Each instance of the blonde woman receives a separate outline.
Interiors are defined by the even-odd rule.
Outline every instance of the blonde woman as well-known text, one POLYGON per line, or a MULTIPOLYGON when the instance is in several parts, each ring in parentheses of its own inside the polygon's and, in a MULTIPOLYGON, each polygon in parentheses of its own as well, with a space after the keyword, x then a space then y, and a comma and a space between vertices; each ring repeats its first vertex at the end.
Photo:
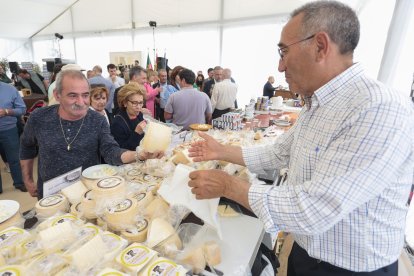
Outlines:
POLYGON ((135 150, 144 136, 144 130, 146 123, 143 117, 143 108, 146 92, 145 87, 136 83, 131 83, 122 87, 118 94, 117 99, 120 110, 118 114, 113 119, 111 127, 111 132, 120 147, 131 150, 135 150))

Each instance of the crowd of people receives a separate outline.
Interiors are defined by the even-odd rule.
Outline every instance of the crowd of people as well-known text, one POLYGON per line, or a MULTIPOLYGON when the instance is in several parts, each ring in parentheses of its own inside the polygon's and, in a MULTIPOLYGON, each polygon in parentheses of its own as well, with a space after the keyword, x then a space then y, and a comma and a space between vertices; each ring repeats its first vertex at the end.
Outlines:
MULTIPOLYGON (((264 223, 266 230, 272 232, 283 231, 292 233, 295 241, 288 262, 288 275, 397 275, 397 260, 403 248, 406 206, 414 175, 414 111, 412 103, 381 83, 366 76, 361 65, 353 61, 353 53, 359 42, 360 28, 357 14, 346 5, 335 1, 317 1, 308 3, 293 11, 280 36, 278 71, 284 74, 291 91, 299 94, 306 102, 294 126, 268 146, 246 147, 222 145, 207 134, 198 133, 203 140, 193 143, 189 151, 194 161, 221 160, 245 166, 252 172, 262 173, 268 170, 288 168, 288 177, 285 185, 262 185, 255 180, 247 181, 220 170, 195 171, 190 174, 189 185, 197 199, 226 197, 248 208, 264 223)), ((57 103, 37 110, 31 114, 23 132, 20 145, 11 143, 17 140, 16 117, 24 113, 24 103, 14 87, 0 81, 0 144, 6 152, 15 187, 22 190, 27 188, 32 196, 42 197, 42 183, 50 179, 80 166, 84 168, 104 162, 115 165, 162 156, 162 152, 151 153, 134 151, 144 135, 145 115, 188 128, 190 123, 207 123, 236 106, 237 87, 229 69, 218 66, 209 69, 207 78, 179 65, 168 72, 163 68, 156 72, 137 66, 129 68, 128 78, 121 78, 113 64, 108 64, 109 78, 102 77, 102 68, 97 65, 85 76, 76 65, 62 66, 54 81, 53 97, 57 103), (37 185, 33 177, 33 165, 36 155, 39 159, 37 185)), ((47 94, 47 85, 41 77, 34 73, 19 71, 21 86, 28 87, 38 86, 37 93, 47 94)), ((273 95, 273 78, 269 77, 264 93, 273 95)))

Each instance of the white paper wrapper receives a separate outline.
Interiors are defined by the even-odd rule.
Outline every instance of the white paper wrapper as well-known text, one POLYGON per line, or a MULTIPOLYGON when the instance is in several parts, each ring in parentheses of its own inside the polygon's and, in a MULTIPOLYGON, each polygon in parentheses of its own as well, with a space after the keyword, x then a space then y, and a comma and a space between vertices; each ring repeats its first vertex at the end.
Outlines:
POLYGON ((194 171, 194 169, 185 165, 179 164, 176 168, 171 182, 166 182, 159 188, 158 193, 171 205, 182 205, 190 209, 193 213, 216 231, 220 238, 222 237, 220 224, 218 218, 217 209, 219 201, 219 198, 202 200, 197 200, 195 196, 188 185, 190 172, 194 171))

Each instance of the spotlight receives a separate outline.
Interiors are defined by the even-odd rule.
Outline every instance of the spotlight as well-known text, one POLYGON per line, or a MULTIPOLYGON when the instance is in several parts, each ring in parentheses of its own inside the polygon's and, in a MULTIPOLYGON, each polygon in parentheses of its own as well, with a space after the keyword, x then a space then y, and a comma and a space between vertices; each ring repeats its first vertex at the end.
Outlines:
POLYGON ((157 22, 155 21, 149 21, 149 26, 152 27, 157 27, 157 22))
POLYGON ((60 33, 55 33, 55 37, 59 39, 63 39, 64 38, 63 35, 59 34, 60 33))

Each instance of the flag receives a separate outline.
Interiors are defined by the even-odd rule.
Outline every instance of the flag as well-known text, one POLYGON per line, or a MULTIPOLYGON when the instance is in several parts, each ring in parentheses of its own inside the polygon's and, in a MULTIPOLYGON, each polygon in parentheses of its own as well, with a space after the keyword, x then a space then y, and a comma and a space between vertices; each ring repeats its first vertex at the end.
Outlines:
POLYGON ((148 70, 149 69, 153 69, 152 64, 151 62, 149 53, 148 52, 147 58, 147 62, 146 69, 148 70))
POLYGON ((156 51, 156 54, 154 64, 154 71, 157 71, 158 69, 158 63, 157 65, 158 61, 158 51, 156 51))

